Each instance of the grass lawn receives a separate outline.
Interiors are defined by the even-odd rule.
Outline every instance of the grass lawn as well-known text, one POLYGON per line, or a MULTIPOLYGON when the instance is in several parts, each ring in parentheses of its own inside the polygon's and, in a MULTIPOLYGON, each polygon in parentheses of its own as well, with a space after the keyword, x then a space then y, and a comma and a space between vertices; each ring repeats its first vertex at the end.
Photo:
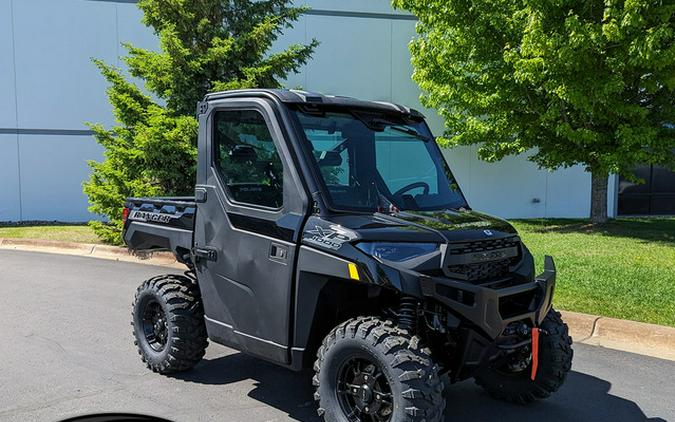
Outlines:
POLYGON ((86 225, 39 225, 35 226, 0 226, 0 238, 14 238, 37 239, 86 243, 101 243, 101 242, 90 227, 86 225))
MULTIPOLYGON (((538 272, 542 271, 544 254, 553 255, 558 271, 555 302, 556 308, 666 325, 675 326, 675 218, 651 219, 616 219, 599 227, 595 227, 582 220, 530 220, 513 222, 525 243, 534 254, 538 272)), ((0 237, 31 238, 91 243, 100 243, 89 226, 20 226, 16 227, 0 227, 0 237)))
POLYGON ((675 218, 651 219, 631 219, 616 219, 599 227, 594 227, 581 220, 531 220, 514 222, 524 242, 534 254, 538 272, 543 269, 543 254, 553 255, 557 266, 558 277, 554 302, 557 308, 568 310, 666 325, 675 326, 675 218))

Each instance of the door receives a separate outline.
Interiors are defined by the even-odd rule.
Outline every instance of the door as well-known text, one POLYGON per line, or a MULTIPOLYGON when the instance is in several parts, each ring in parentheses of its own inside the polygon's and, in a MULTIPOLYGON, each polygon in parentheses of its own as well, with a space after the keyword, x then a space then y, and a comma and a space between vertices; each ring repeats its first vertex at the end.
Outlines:
POLYGON ((205 132, 200 133, 200 154, 207 155, 207 162, 200 161, 197 190, 199 198, 195 228, 195 249, 199 254, 197 269, 205 310, 207 328, 213 340, 279 363, 289 363, 289 343, 294 264, 299 234, 307 208, 307 197, 283 136, 283 132, 270 103, 265 100, 230 100, 208 106, 205 132))

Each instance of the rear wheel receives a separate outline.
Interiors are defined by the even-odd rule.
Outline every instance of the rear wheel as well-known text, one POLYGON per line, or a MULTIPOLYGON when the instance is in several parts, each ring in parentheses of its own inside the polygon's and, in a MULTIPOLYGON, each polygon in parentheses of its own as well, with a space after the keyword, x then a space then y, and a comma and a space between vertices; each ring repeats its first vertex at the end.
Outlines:
POLYGON ((434 422, 442 419, 445 403, 442 395, 443 385, 439 378, 438 371, 427 350, 419 347, 418 338, 397 327, 391 322, 372 317, 361 317, 344 322, 329 333, 319 350, 314 367, 316 373, 312 381, 316 387, 315 399, 319 402, 319 413, 327 421, 421 421, 434 422))
POLYGON ((178 275, 162 275, 150 279, 141 284, 136 293, 132 313, 132 323, 135 342, 142 359, 152 371, 164 374, 172 373, 190 369, 202 359, 208 343, 200 294, 196 281, 189 277, 178 275))
POLYGON ((570 369, 573 357, 572 340, 568 333, 568 327, 563 321, 559 312, 551 310, 541 324, 542 333, 540 337, 538 367, 535 379, 531 381, 531 352, 521 356, 517 359, 503 362, 499 365, 483 369, 475 377, 476 383, 485 389, 489 394, 495 398, 521 404, 525 404, 548 397, 563 384, 570 369))

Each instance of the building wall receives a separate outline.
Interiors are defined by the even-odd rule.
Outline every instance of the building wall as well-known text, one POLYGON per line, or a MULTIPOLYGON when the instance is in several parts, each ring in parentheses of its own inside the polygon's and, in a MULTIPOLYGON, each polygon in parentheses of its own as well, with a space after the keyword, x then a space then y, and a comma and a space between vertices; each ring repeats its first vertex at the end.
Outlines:
MULTIPOLYGON (((121 41, 155 49, 156 40, 151 31, 140 24, 141 15, 131 0, 0 0, 0 181, 0 221, 37 220, 83 221, 96 217, 87 212, 87 198, 82 194, 81 185, 88 176, 87 160, 101 160, 103 151, 94 141, 84 122, 114 123, 105 94, 106 83, 89 60, 94 57, 120 65, 121 41)), ((365 99, 392 101, 417 108, 425 113, 435 134, 442 134, 442 121, 435 113, 419 106, 419 89, 411 80, 412 69, 407 44, 414 35, 415 18, 390 8, 389 0, 305 0, 313 9, 277 42, 275 49, 316 38, 321 42, 312 59, 299 74, 290 76, 286 85, 331 94, 349 95, 365 99)), ((475 149, 467 147, 446 151, 446 156, 472 207, 504 217, 585 217, 589 214, 590 178, 580 167, 554 172, 540 171, 523 157, 511 157, 493 165, 476 160, 475 149)))

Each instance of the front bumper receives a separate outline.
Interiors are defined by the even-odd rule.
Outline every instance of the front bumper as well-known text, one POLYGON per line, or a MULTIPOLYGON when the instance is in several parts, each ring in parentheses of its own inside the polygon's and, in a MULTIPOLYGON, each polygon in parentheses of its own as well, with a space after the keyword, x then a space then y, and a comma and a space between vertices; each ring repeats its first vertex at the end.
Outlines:
POLYGON ((454 281, 446 278, 423 277, 419 280, 422 296, 430 297, 444 304, 470 322, 491 339, 494 340, 503 333, 507 325, 516 321, 529 321, 531 326, 535 327, 539 326, 551 308, 556 278, 556 271, 554 262, 552 257, 546 256, 544 262, 544 272, 538 276, 531 282, 499 289, 470 284, 465 282, 454 281))

